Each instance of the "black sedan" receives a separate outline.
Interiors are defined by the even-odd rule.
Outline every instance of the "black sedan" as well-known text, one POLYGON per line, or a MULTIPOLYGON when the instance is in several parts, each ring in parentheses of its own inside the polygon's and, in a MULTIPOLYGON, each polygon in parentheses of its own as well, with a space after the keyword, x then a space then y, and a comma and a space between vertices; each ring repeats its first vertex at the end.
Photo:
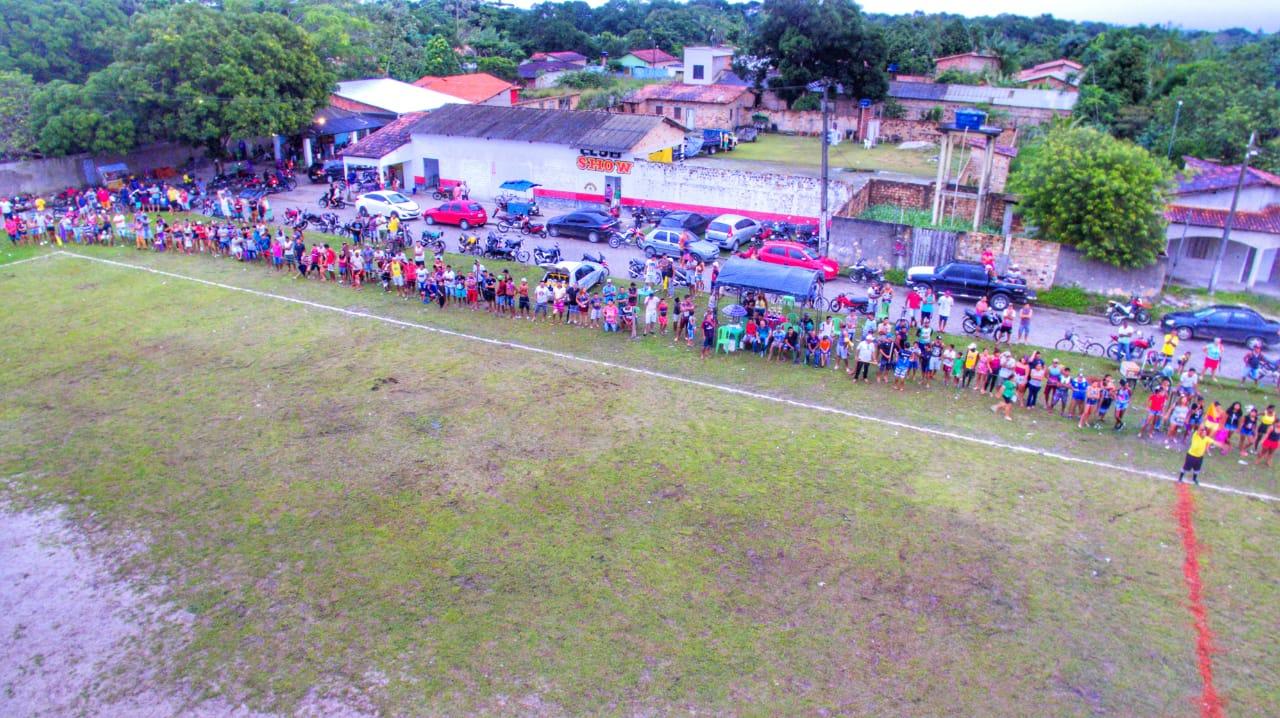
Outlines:
POLYGON ((680 210, 669 212, 658 223, 659 228, 672 228, 684 230, 701 237, 705 234, 708 225, 714 218, 694 212, 680 210))
POLYGON ((1216 305, 1193 311, 1173 312, 1165 314, 1160 324, 1165 331, 1174 330, 1182 340, 1194 338, 1209 340, 1220 337, 1225 341, 1239 342, 1251 346, 1256 344, 1273 345, 1280 341, 1280 322, 1266 319, 1251 308, 1231 305, 1216 305))
POLYGON ((596 242, 609 237, 610 233, 617 230, 620 222, 615 218, 603 212, 590 210, 583 210, 551 218, 547 223, 546 227, 548 235, 552 237, 565 236, 586 239, 592 242, 596 242))

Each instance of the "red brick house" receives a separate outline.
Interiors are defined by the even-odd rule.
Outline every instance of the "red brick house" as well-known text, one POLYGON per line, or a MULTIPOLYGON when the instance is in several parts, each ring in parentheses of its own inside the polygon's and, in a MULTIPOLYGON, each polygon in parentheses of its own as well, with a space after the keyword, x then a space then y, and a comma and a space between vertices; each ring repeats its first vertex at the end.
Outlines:
POLYGON ((1031 87, 1072 91, 1077 90, 1083 75, 1084 68, 1081 64, 1065 58, 1055 60, 1039 64, 1017 73, 1017 80, 1031 87))

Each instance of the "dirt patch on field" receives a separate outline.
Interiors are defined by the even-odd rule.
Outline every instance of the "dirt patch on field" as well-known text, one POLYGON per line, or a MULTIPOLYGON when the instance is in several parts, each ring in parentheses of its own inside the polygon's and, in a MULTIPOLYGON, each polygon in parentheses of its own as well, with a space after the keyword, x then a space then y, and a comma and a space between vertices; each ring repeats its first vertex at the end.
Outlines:
MULTIPOLYGON (((98 717, 175 716, 256 718, 269 715, 219 699, 197 699, 197 690, 166 685, 159 677, 153 650, 162 645, 161 628, 184 624, 184 614, 165 607, 154 593, 119 578, 112 569, 113 559, 99 554, 60 509, 18 511, 0 501, 0 716, 50 716, 89 715, 98 717)), ((299 715, 362 716, 375 714, 369 705, 358 707, 331 694, 310 696, 298 709, 299 715)))

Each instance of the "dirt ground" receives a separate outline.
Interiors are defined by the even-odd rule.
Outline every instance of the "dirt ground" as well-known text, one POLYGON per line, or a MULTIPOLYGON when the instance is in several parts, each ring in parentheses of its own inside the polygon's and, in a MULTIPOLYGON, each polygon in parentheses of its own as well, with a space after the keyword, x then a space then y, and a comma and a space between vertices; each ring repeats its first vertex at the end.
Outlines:
MULTIPOLYGON (((0 503, 0 716, 94 716, 100 718, 130 718, 180 716, 232 718, 256 718, 269 716, 218 698, 202 698, 157 689, 158 681, 141 668, 144 653, 157 648, 158 627, 161 623, 184 620, 182 613, 160 605, 147 591, 116 575, 111 566, 116 558, 94 549, 83 532, 60 509, 18 510, 0 503)), ((354 707, 341 697, 317 696, 297 713, 309 716, 365 716, 371 712, 354 707)))

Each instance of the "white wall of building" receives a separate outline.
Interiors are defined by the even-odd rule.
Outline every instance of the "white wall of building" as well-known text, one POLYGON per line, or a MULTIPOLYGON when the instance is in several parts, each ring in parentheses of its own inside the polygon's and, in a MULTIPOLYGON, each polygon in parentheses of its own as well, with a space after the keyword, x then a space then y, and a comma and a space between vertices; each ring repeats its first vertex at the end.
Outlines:
MULTIPOLYGON (((650 204, 712 212, 745 211, 755 215, 799 219, 819 216, 820 181, 816 178, 753 172, 695 165, 654 163, 625 156, 621 160, 630 163, 626 172, 602 172, 579 168, 580 149, 552 144, 414 135, 414 156, 438 159, 442 178, 467 180, 476 199, 496 197, 503 182, 523 179, 537 182, 554 197, 583 201, 603 201, 606 177, 620 177, 623 204, 650 204)), ((846 183, 832 181, 829 198, 830 207, 842 207, 852 194, 846 183)), ((420 175, 421 159, 414 162, 420 175)))
MULTIPOLYGON (((1234 191, 1234 188, 1210 192, 1201 192, 1175 195, 1172 199, 1172 204, 1206 208, 1229 209, 1234 191)), ((1280 188, 1255 186, 1242 188, 1238 205, 1238 211, 1259 211, 1272 204, 1280 204, 1280 188)))

